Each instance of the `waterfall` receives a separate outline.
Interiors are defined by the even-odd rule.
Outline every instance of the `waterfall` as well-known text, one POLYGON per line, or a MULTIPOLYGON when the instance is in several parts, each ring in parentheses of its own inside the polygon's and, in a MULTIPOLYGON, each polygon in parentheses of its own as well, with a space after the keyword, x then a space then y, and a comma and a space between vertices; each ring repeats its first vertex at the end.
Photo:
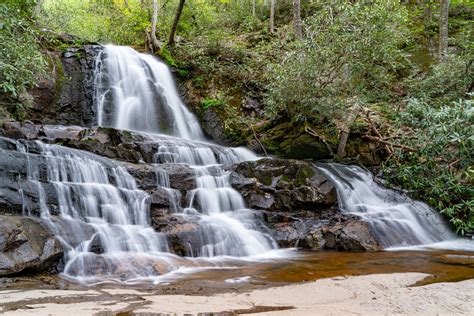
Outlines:
POLYGON ((474 250, 474 244, 464 239, 458 239, 438 213, 423 202, 414 200, 397 191, 385 188, 377 183, 371 173, 355 165, 346 165, 334 163, 318 164, 319 169, 329 177, 336 187, 338 195, 338 205, 344 212, 355 215, 368 223, 380 242, 385 248, 392 249, 428 247, 474 250))
MULTIPOLYGON (((226 166, 239 162, 259 159, 256 155, 244 148, 228 148, 207 142, 195 116, 187 110, 179 96, 169 69, 154 57, 139 53, 130 48, 108 45, 96 59, 96 100, 98 125, 136 131, 156 149, 152 165, 155 169, 156 190, 164 191, 169 201, 168 213, 188 225, 183 241, 186 257, 173 254, 166 233, 155 231, 150 222, 150 196, 139 188, 123 164, 87 152, 39 142, 17 141, 15 151, 9 142, 0 138, 0 150, 26 162, 26 178, 28 194, 20 190, 24 215, 39 215, 66 247, 65 264, 62 274, 69 279, 88 284, 116 280, 130 283, 150 280, 158 282, 176 274, 225 265, 228 259, 245 261, 279 257, 274 250, 279 247, 261 219, 260 212, 247 208, 241 195, 231 187, 226 166), (194 174, 194 186, 185 192, 172 188, 168 168, 183 165, 194 174)), ((455 239, 439 216, 427 206, 376 184, 370 174, 359 167, 336 164, 326 164, 318 167, 334 182, 338 191, 339 205, 345 212, 353 214, 368 222, 385 247, 422 245, 455 239)))
POLYGON ((107 45, 97 58, 95 73, 95 100, 99 126, 106 126, 121 129, 173 135, 181 138, 192 139, 205 139, 198 122, 192 113, 188 111, 179 96, 170 70, 166 65, 150 55, 141 54, 129 47, 107 45))
POLYGON ((32 185, 37 197, 35 202, 22 195, 24 215, 39 215, 66 248, 65 263, 62 275, 71 280, 88 284, 107 281, 136 282, 147 280, 157 281, 183 270, 190 271, 224 265, 230 258, 261 258, 278 247, 261 220, 259 212, 247 209, 241 195, 229 185, 229 172, 222 166, 257 158, 253 153, 243 148, 227 148, 206 142, 197 120, 186 108, 181 101, 168 68, 152 56, 141 54, 128 47, 106 46, 96 61, 96 104, 99 125, 137 131, 158 149, 154 156, 156 172, 156 190, 166 190, 170 205, 168 212, 193 229, 185 236, 186 258, 173 254, 166 234, 153 230, 150 217, 150 198, 147 192, 140 190, 127 169, 115 161, 82 151, 40 142, 16 141, 16 155, 20 154, 27 162, 26 181, 32 185), (169 175, 163 166, 171 166, 185 164, 194 174, 194 188, 184 192, 171 188, 169 175), (38 205, 31 211, 31 205, 38 205))

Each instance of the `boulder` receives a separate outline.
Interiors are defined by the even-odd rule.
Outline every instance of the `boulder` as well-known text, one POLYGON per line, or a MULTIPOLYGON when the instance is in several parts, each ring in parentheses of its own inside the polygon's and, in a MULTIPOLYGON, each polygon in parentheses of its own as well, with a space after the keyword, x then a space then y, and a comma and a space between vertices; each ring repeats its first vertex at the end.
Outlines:
POLYGON ((280 159, 263 159, 256 161, 249 161, 241 163, 235 166, 230 176, 231 185, 241 193, 249 206, 253 208, 271 211, 289 211, 305 209, 315 211, 332 206, 336 201, 336 193, 335 188, 322 172, 321 172, 311 163, 303 161, 280 159))
POLYGON ((329 249, 347 251, 374 251, 381 250, 382 247, 375 237, 368 223, 357 220, 349 220, 336 225, 323 227, 321 230, 325 240, 325 247, 329 249))
POLYGON ((10 275, 19 273, 23 271, 55 271, 58 264, 63 256, 64 251, 60 243, 38 219, 26 217, 0 216, 0 276, 10 275))

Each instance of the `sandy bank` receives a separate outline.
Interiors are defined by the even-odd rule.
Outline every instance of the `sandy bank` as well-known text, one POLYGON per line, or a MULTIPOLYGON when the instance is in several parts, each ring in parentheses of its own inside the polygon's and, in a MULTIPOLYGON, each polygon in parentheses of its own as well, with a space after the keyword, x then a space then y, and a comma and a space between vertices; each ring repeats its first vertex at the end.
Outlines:
POLYGON ((341 277, 261 290, 240 294, 222 294, 211 296, 159 295, 131 290, 95 290, 83 291, 49 290, 0 291, 0 308, 5 315, 113 315, 118 312, 133 312, 144 315, 152 315, 160 313, 189 314, 212 312, 248 313, 263 312, 267 315, 337 315, 346 314, 381 315, 398 314, 447 315, 458 314, 474 315, 474 280, 452 283, 440 283, 417 287, 407 287, 425 277, 427 274, 415 273, 398 273, 361 276, 345 278, 341 277))

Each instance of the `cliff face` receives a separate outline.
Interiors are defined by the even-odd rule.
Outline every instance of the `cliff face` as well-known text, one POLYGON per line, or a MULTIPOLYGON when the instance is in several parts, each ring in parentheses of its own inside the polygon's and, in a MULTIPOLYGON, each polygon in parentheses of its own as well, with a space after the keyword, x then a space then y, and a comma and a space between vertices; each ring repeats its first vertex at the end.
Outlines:
POLYGON ((30 90, 29 93, 33 97, 32 106, 28 111, 27 118, 32 121, 39 124, 77 125, 84 126, 92 126, 96 121, 96 115, 93 104, 94 92, 94 77, 95 59, 102 49, 101 45, 83 45, 75 47, 73 46, 67 48, 61 52, 57 51, 48 53, 50 63, 51 73, 40 79, 39 86, 30 90))

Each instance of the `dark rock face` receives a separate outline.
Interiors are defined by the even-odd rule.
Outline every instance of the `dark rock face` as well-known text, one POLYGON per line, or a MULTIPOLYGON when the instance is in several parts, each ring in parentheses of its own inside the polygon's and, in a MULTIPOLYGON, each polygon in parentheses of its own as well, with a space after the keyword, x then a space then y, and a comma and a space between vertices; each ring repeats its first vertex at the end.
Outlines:
POLYGON ((326 241, 325 246, 330 249, 348 251, 372 251, 381 250, 381 246, 373 235, 368 224, 364 222, 352 219, 336 225, 322 227, 321 231, 326 241))
POLYGON ((301 209, 310 209, 315 210, 329 207, 335 203, 336 199, 336 192, 334 187, 324 175, 310 163, 295 160, 273 159, 262 159, 257 161, 243 162, 235 167, 230 177, 231 184, 240 191, 250 207, 272 211, 291 211, 301 209))
POLYGON ((227 144, 231 143, 226 139, 224 132, 224 125, 222 120, 213 108, 209 108, 202 113, 201 123, 202 127, 206 134, 208 135, 219 144, 227 144))
POLYGON ((26 270, 37 271, 43 271, 45 270, 54 271, 63 255, 63 250, 60 243, 45 227, 38 219, 24 217, 0 216, 0 276, 15 274, 26 270))
POLYGON ((29 117, 36 122, 44 124, 54 124, 92 126, 96 120, 96 116, 93 104, 94 90, 94 77, 93 77, 95 57, 99 54, 102 49, 101 45, 84 45, 79 47, 70 47, 64 52, 60 53, 58 52, 50 53, 49 57, 54 62, 52 75, 41 79, 39 83, 39 86, 29 91, 33 98, 33 104, 30 110, 29 117))

